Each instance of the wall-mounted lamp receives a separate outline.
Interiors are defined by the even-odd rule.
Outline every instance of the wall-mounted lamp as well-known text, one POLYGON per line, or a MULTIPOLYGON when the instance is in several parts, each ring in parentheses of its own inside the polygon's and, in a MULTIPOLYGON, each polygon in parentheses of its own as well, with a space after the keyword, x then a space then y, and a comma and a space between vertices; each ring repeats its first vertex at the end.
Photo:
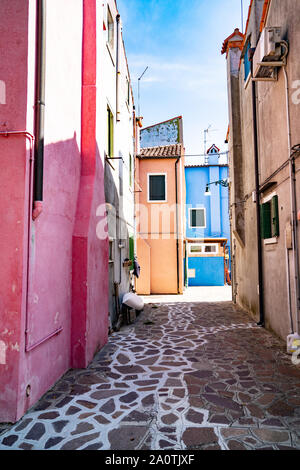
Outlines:
POLYGON ((204 195, 207 196, 211 196, 211 193, 209 185, 207 183, 206 188, 204 195))
POLYGON ((213 184, 218 185, 218 184, 224 187, 229 187, 229 180, 227 179, 223 180, 221 180, 209 183, 207 183, 206 188, 204 195, 207 196, 211 196, 210 186, 209 188, 209 186, 213 184))

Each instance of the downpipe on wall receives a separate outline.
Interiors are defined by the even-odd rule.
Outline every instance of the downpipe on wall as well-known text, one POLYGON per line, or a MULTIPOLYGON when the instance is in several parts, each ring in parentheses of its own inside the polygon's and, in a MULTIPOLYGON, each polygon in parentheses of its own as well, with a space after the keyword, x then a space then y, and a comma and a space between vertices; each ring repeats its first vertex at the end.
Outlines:
POLYGON ((259 159, 258 142, 257 119, 256 89, 256 82, 252 80, 252 97, 253 119, 253 128, 254 150, 255 183, 256 201, 257 242, 258 268, 258 279, 259 301, 259 321, 256 325, 263 327, 265 326, 264 297, 263 265, 262 249, 261 238, 261 225, 260 202, 260 195, 259 172, 259 159))
POLYGON ((37 18, 36 53, 36 79, 35 102, 35 121, 34 125, 35 143, 34 161, 33 206, 32 219, 36 220, 43 210, 43 189, 44 167, 44 127, 45 105, 45 85, 46 63, 46 0, 37 0, 36 6, 37 10, 37 18))
MULTIPOLYGON (((296 182, 295 161, 293 157, 293 150, 291 144, 292 139, 291 136, 290 113, 289 96, 289 85, 288 76, 285 64, 283 68, 285 80, 286 106, 287 127, 288 141, 289 167, 290 192, 291 208, 292 241, 292 246, 294 258, 294 275, 295 297, 296 319, 296 334, 299 334, 300 329, 299 320, 300 299, 299 278, 299 252, 297 232, 297 211, 296 188, 296 182)), ((287 48, 286 55, 288 51, 288 44, 284 41, 282 45, 287 48)))
POLYGON ((120 64, 120 16, 119 13, 116 17, 116 23, 117 27, 116 32, 116 37, 117 41, 116 48, 116 121, 119 122, 120 120, 119 98, 119 90, 120 64))

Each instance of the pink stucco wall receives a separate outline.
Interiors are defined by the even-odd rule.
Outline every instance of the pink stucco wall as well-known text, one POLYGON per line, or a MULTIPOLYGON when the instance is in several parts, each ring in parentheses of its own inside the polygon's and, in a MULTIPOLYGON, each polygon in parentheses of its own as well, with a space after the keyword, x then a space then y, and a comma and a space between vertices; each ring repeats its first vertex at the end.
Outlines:
MULTIPOLYGON (((1 217, 0 232, 0 348, 0 422, 15 421, 21 417, 70 367, 85 367, 98 349, 106 343, 108 328, 107 285, 108 248, 106 239, 98 240, 95 228, 100 219, 96 215, 97 207, 104 202, 104 182, 103 169, 97 147, 94 126, 97 110, 90 80, 95 81, 96 59, 96 43, 95 0, 73 0, 69 2, 51 0, 47 5, 47 47, 44 178, 43 212, 34 223, 30 216, 30 140, 22 135, 0 136, 0 208, 1 217), (3 344, 6 350, 3 356, 3 344)), ((35 0, 2 0, 0 23, 0 79, 6 84, 6 102, 0 105, 0 131, 26 130, 33 134, 34 60, 35 44, 35 0)))
MULTIPOLYGON (((18 395, 19 368, 21 357, 21 321, 24 314, 24 277, 26 254, 26 226, 27 222, 26 199, 28 184, 29 153, 26 149, 27 138, 22 135, 6 137, 0 137, 0 184, 1 188, 0 203, 1 222, 0 227, 0 246, 1 252, 0 275, 0 301, 1 347, 5 349, 0 366, 0 403, 1 415, 0 420, 6 421, 15 420, 18 395)), ((28 32, 27 28, 28 6, 26 1, 19 1, 16 6, 8 0, 1 2, 0 39, 1 54, 0 69, 0 78, 5 84, 5 96, 0 105, 0 131, 11 130, 24 130, 26 126, 26 113, 27 101, 26 84, 27 70, 28 32), (18 72, 12 66, 13 62, 18 64, 18 72)))
POLYGON ((85 367, 98 349, 106 343, 108 330, 108 240, 98 240, 96 232, 97 221, 96 216, 97 209, 100 205, 105 203, 104 186, 104 171, 98 151, 96 139, 97 93, 96 87, 97 53, 97 45, 96 0, 83 0, 83 43, 82 66, 82 128, 81 149, 82 159, 80 187, 73 241, 73 287, 72 310, 72 367, 85 367))

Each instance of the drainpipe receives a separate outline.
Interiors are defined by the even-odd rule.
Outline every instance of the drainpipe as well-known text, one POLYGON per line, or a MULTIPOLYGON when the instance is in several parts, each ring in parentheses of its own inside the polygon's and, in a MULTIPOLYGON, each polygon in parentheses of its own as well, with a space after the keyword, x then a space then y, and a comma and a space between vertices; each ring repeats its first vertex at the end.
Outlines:
POLYGON ((294 334, 293 316, 292 313, 291 294, 290 283, 290 271, 289 252, 289 248, 290 247, 286 246, 286 270, 287 284, 288 304, 288 310, 290 321, 290 333, 293 334, 294 334))
POLYGON ((116 33, 117 40, 116 43, 116 121, 120 121, 119 99, 119 82, 120 72, 119 68, 120 60, 120 15, 118 14, 116 18, 116 26, 117 24, 116 33))
POLYGON ((137 254, 137 218, 136 214, 137 206, 136 198, 135 185, 137 178, 136 160, 137 154, 137 143, 136 145, 137 138, 136 119, 135 110, 135 106, 133 106, 133 111, 132 115, 133 123, 133 133, 134 131, 133 138, 133 188, 134 210, 134 256, 138 255, 137 254))
POLYGON ((232 251, 233 249, 232 256, 232 278, 233 296, 233 301, 236 305, 237 301, 237 288, 238 286, 236 280, 236 241, 234 238, 233 242, 232 251))
POLYGON ((36 48, 36 80, 35 103, 35 126, 34 130, 35 136, 34 178, 33 212, 32 215, 33 220, 36 220, 43 210, 43 183, 44 161, 44 122, 45 100, 45 74, 46 32, 46 0, 37 0, 37 25, 36 48))
MULTIPOLYGON (((295 162, 292 156, 291 137, 290 115, 289 96, 289 86, 288 77, 286 69, 286 65, 284 65, 283 68, 285 78, 286 100, 287 131, 288 133, 288 152, 290 161, 289 162, 290 189, 291 209, 292 237, 292 244, 294 259, 294 274, 295 296, 296 318, 296 333, 300 334, 299 333, 299 318, 300 300, 299 277, 299 253, 297 233, 297 213, 296 190, 296 183, 295 162)), ((288 48, 287 43, 285 43, 287 48, 288 48)), ((287 56, 287 50, 286 53, 287 56)))
POLYGON ((256 82, 252 80, 252 96, 253 118, 253 127, 254 149, 255 182, 256 200, 256 211, 257 229, 258 259, 258 278, 259 300, 259 312, 260 318, 257 326, 265 327, 264 297, 263 269, 262 249, 261 236, 261 225, 260 202, 260 197, 259 174, 259 159, 258 144, 257 121, 257 116, 256 93, 256 82))
POLYGON ((178 164, 180 160, 181 157, 178 157, 175 164, 175 181, 176 201, 176 244, 177 264, 177 292, 179 295, 180 291, 180 287, 179 268, 179 225, 178 204, 178 183, 177 179, 178 175, 178 164))

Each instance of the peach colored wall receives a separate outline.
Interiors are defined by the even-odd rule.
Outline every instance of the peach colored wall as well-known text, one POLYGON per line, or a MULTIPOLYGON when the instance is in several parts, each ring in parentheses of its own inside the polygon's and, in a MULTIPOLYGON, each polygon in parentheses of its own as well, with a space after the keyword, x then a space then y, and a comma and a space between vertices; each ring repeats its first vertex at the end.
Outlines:
POLYGON ((136 282, 136 288, 138 293, 142 295, 150 295, 151 291, 150 265, 151 259, 151 249, 149 243, 142 239, 140 237, 137 241, 137 251, 139 255, 139 260, 142 260, 142 266, 141 270, 140 275, 136 282))
MULTIPOLYGON (((176 158, 172 159, 140 159, 137 166, 138 170, 138 183, 142 190, 138 198, 140 205, 138 209, 137 228, 138 237, 143 238, 151 248, 150 267, 150 292, 153 294, 174 294, 178 293, 177 284, 177 255, 176 232, 176 199, 175 168, 176 158), (167 203, 148 203, 148 173, 165 173, 167 177, 167 203), (169 214, 167 217, 163 214, 169 214)), ((178 172, 177 176, 178 188, 178 202, 179 206, 178 213, 179 241, 178 239, 179 253, 179 292, 183 292, 183 202, 183 198, 185 193, 184 186, 184 159, 182 158, 178 164, 178 172)), ((142 270, 148 271, 148 261, 144 251, 140 249, 141 244, 138 243, 137 248, 138 259, 142 270)), ((142 294, 141 284, 137 282, 137 293, 142 294)), ((147 281, 143 278, 143 285, 147 281)))
POLYGON ((150 266, 151 270, 151 294, 177 294, 177 267, 176 240, 161 240, 152 240, 148 241, 151 247, 151 262, 150 266))

